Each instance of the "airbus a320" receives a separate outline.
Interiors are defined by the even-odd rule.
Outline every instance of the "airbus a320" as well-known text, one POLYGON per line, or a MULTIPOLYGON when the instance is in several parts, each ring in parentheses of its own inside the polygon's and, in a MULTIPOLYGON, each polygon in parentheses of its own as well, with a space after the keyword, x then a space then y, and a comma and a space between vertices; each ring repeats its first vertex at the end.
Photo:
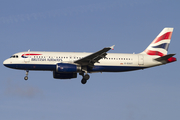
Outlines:
POLYGON ((13 55, 7 59, 3 62, 4 66, 15 69, 24 70, 26 71, 26 75, 24 78, 26 81, 28 78, 28 74, 30 70, 49 71, 53 71, 53 77, 56 79, 68 79, 77 78, 77 74, 82 76, 81 84, 85 84, 90 77, 88 73, 103 72, 121 72, 137 70, 148 68, 173 62, 177 61, 175 57, 172 57, 176 54, 167 54, 169 45, 170 44, 173 28, 164 28, 148 47, 142 52, 138 54, 133 54, 111 53, 106 53, 110 50, 114 48, 114 45, 110 47, 106 47, 94 53, 74 52, 48 52, 32 51, 20 52, 13 55))

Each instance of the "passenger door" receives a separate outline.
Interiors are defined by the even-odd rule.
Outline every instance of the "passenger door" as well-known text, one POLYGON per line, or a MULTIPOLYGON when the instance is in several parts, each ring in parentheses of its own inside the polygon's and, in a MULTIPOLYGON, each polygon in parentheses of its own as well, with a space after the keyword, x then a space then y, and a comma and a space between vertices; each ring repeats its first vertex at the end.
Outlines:
POLYGON ((144 65, 144 56, 142 55, 138 55, 138 65, 144 65))

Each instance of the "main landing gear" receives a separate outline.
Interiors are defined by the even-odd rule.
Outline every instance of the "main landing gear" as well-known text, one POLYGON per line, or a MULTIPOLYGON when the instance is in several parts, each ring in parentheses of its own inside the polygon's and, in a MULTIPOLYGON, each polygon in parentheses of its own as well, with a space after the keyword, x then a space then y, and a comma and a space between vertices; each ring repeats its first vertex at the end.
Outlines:
POLYGON ((78 74, 82 75, 83 79, 82 77, 81 83, 83 84, 86 84, 87 80, 91 77, 86 73, 84 76, 84 73, 80 73, 78 74))
POLYGON ((28 76, 29 70, 26 70, 26 77, 25 75, 24 80, 28 80, 28 76))

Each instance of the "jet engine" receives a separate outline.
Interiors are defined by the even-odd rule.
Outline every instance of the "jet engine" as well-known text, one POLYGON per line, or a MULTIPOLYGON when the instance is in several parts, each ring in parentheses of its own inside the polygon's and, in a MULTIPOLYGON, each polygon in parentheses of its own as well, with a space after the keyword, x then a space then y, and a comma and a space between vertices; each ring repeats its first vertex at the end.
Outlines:
POLYGON ((56 72, 61 73, 68 73, 77 72, 81 71, 81 66, 75 65, 76 64, 62 63, 57 63, 56 68, 56 72))
POLYGON ((53 77, 56 79, 66 79, 77 78, 77 73, 59 73, 55 71, 53 71, 53 77))

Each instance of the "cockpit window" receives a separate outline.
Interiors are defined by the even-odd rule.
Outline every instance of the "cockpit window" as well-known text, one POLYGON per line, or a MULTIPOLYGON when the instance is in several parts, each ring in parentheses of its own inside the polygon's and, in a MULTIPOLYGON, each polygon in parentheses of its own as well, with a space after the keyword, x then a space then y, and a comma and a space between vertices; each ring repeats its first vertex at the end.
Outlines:
POLYGON ((15 55, 14 55, 9 58, 15 58, 15 55))
POLYGON ((13 55, 9 58, 18 58, 18 55, 13 55))

